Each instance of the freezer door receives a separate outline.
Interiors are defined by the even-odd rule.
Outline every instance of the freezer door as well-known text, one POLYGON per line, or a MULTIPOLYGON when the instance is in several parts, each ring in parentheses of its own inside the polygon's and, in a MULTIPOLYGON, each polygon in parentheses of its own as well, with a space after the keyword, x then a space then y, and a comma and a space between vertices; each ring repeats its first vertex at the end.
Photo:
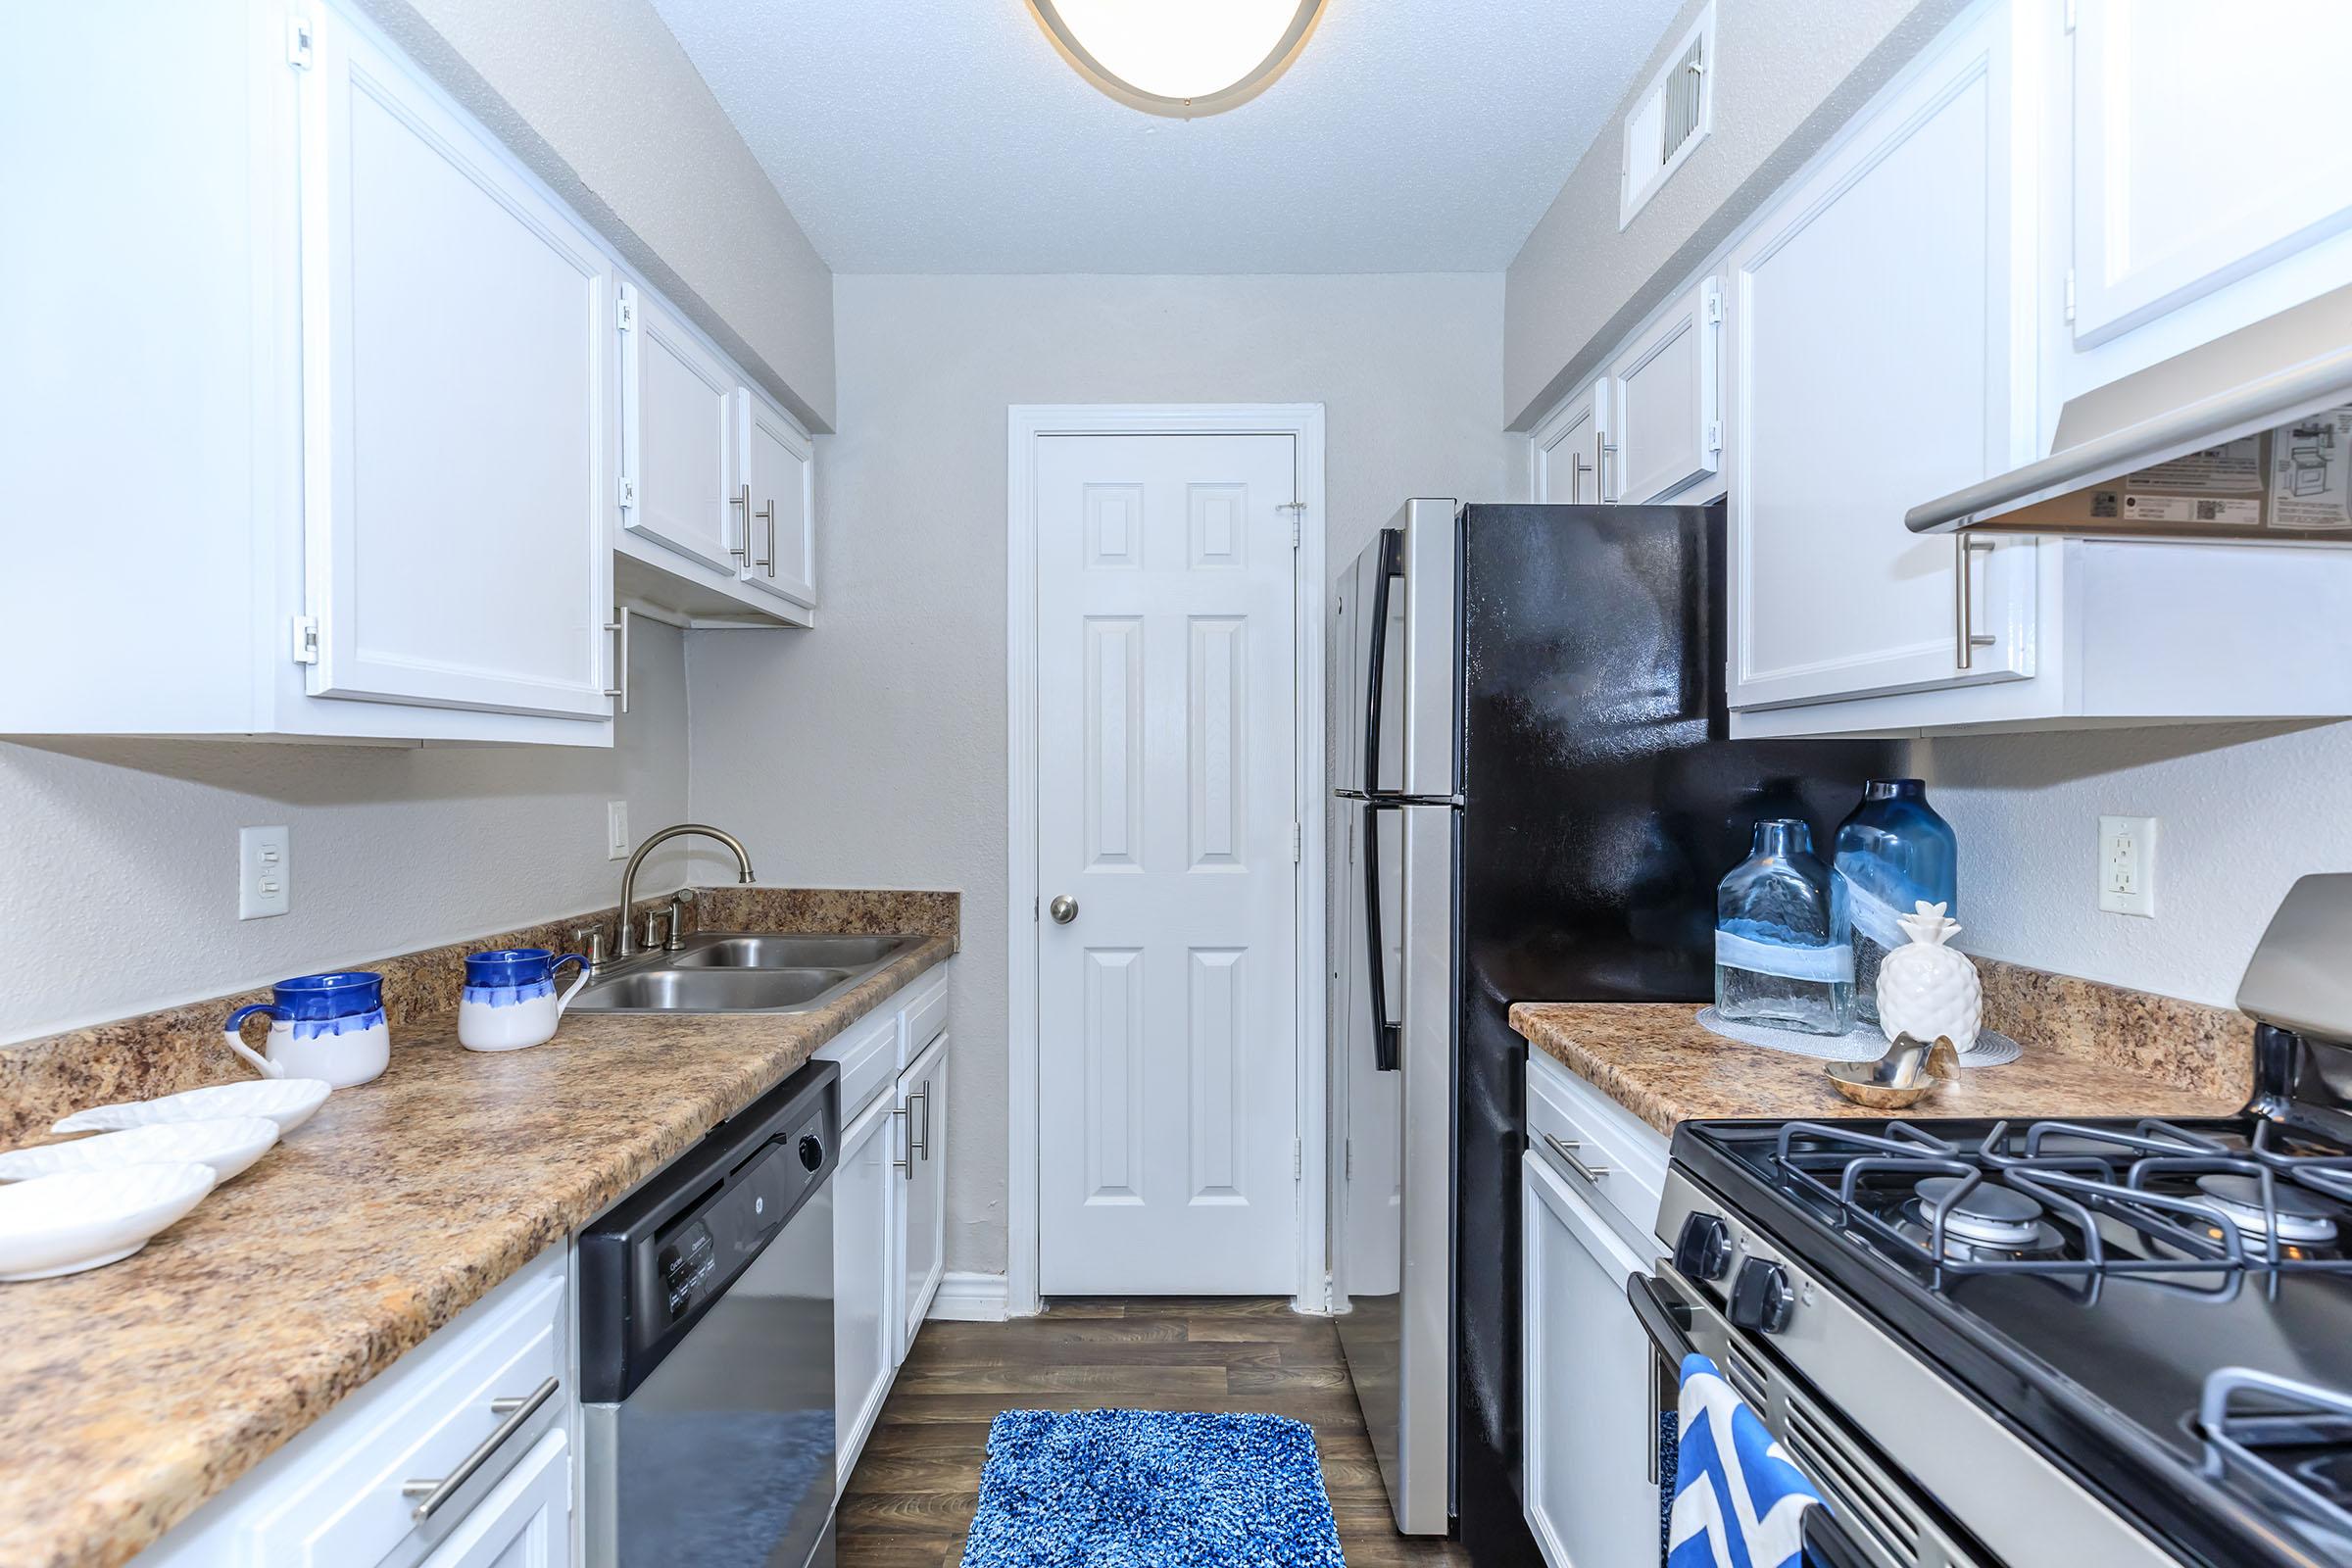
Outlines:
POLYGON ((1402 702, 1401 778, 1378 790, 1419 799, 1451 799, 1459 792, 1459 659, 1461 550, 1460 505, 1452 500, 1414 500, 1402 510, 1399 554, 1402 575, 1401 670, 1394 670, 1395 697, 1402 702))

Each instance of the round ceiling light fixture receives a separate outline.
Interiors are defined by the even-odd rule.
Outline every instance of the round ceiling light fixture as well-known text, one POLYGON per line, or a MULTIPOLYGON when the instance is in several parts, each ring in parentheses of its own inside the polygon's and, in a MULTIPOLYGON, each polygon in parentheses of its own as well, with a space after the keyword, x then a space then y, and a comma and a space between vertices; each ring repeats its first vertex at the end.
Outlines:
POLYGON ((1065 59, 1100 89, 1131 107, 1181 119, 1220 113, 1253 97, 1284 72, 1302 47, 1321 11, 1324 0, 1028 0, 1032 10, 1065 59))

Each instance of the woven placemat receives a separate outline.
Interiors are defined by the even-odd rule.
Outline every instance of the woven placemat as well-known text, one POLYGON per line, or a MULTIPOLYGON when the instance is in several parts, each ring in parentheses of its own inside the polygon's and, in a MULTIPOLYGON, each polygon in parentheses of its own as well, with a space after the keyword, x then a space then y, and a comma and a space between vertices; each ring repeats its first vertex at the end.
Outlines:
MULTIPOLYGON (((1699 1009, 1695 1020, 1707 1031, 1740 1043, 1828 1061, 1851 1062, 1876 1060, 1885 1055, 1889 1044, 1876 1025, 1859 1024, 1841 1036, 1824 1036, 1723 1019, 1712 1004, 1699 1009)), ((2016 1040, 1995 1031, 1981 1030, 1972 1049, 1960 1055, 1962 1067, 1984 1067, 2008 1063, 2021 1057, 2022 1049, 2016 1040)))

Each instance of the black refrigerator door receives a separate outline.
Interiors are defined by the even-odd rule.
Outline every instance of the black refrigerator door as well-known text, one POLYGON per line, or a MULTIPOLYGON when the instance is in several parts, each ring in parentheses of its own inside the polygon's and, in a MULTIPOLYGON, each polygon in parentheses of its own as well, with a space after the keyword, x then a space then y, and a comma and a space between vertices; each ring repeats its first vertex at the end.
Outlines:
POLYGON ((1703 1002, 1711 993, 1714 888, 1745 856, 1755 820, 1782 815, 1808 819, 1820 844, 1858 798, 1863 780, 1897 769, 1903 753, 1893 744, 1817 741, 1731 742, 1724 704, 1723 518, 1721 508, 1476 506, 1466 509, 1461 604, 1463 796, 1457 912, 1463 970, 1457 1024, 1455 1292, 1457 1504, 1463 1539, 1480 1568, 1538 1561, 1520 1510, 1520 1222, 1516 1172, 1525 1142, 1525 1042, 1508 1027, 1507 1008, 1515 1001, 1703 1002))

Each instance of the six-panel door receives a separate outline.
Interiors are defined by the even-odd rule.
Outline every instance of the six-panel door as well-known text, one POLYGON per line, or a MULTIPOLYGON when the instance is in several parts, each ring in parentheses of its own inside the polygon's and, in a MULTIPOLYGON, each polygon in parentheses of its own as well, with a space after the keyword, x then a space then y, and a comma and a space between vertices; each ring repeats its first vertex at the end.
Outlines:
POLYGON ((816 606, 813 549, 813 449, 809 438, 779 410, 749 388, 740 388, 738 398, 745 483, 751 520, 750 555, 741 567, 743 582, 810 610, 816 606))
POLYGON ((1960 592, 1955 540, 1909 534, 1902 520, 1908 508, 2035 456, 2026 405, 2032 389, 2030 291, 2011 286, 2019 253, 2031 257, 2031 210, 2019 194, 2005 17, 1993 15, 1952 45, 1805 179, 1788 190, 1731 259, 1730 707, 1762 708, 2031 676, 2034 669, 2034 548, 2030 539, 1970 551, 1968 592, 1960 592))
POLYGON ((624 527, 712 568, 732 573, 748 550, 742 494, 737 483, 739 445, 735 405, 736 375, 670 310, 643 291, 624 285, 623 300, 630 322, 623 333, 624 468, 635 493, 621 508, 624 527))
POLYGON ((436 94, 331 10, 315 11, 314 68, 302 76, 300 170, 307 601, 318 629, 311 694, 601 720, 609 717, 612 487, 606 423, 613 309, 612 270, 592 238, 436 94))
POLYGON ((1526 1518, 1549 1568, 1614 1568, 1659 1560, 1659 1500, 1653 1464, 1659 1435, 1650 1387, 1655 1355, 1625 1296, 1627 1277, 1644 1266, 1608 1224, 1534 1151, 1522 1154, 1523 1250, 1523 1499, 1526 1518))
POLYGON ((1038 886, 1069 918, 1041 911, 1039 951, 1041 1286, 1046 1294, 1292 1294, 1298 1286, 1297 988, 1297 785, 1293 532, 1295 438, 1287 435, 1046 435, 1036 445, 1038 886))

